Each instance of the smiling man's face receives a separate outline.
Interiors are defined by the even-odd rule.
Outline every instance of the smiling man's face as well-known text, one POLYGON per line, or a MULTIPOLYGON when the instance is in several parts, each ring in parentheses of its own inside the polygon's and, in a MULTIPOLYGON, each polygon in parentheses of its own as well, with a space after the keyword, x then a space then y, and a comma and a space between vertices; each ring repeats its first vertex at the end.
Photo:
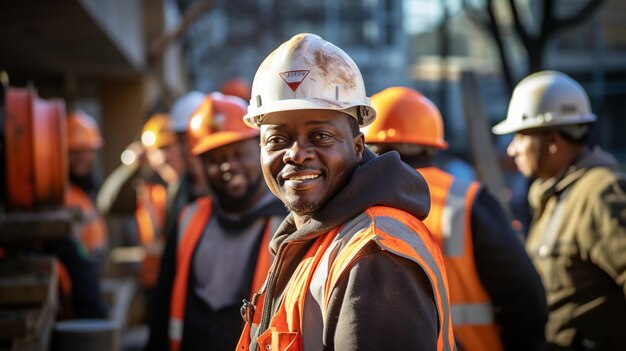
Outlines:
POLYGON ((364 144, 362 133, 354 136, 350 123, 349 116, 341 112, 328 110, 300 110, 271 113, 264 118, 261 128, 261 163, 265 180, 272 192, 299 218, 308 217, 316 212, 344 187, 347 181, 363 157, 364 144))

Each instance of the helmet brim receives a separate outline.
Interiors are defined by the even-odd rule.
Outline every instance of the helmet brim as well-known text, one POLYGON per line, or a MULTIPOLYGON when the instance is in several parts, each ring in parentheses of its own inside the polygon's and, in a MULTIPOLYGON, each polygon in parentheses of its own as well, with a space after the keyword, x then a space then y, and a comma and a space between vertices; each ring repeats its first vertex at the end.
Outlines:
POLYGON ((286 99, 269 103, 255 109, 253 114, 247 113, 244 117, 245 124, 252 128, 258 128, 264 117, 268 114, 278 112, 304 110, 333 110, 343 112, 356 118, 355 112, 350 110, 355 107, 362 107, 366 109, 366 113, 362 114, 363 122, 358 126, 363 127, 369 125, 374 121, 376 114, 375 110, 371 106, 356 102, 344 102, 332 100, 320 99, 286 99))
POLYGON ((251 129, 251 130, 243 132, 239 132, 229 131, 219 132, 208 135, 198 142, 192 149, 192 153, 195 155, 199 155, 217 148, 233 143, 259 136, 259 130, 255 129, 251 129))
POLYGON ((588 114, 583 116, 577 115, 554 118, 547 122, 543 119, 535 119, 521 124, 512 122, 508 118, 492 127, 492 132, 497 135, 504 135, 529 130, 550 128, 554 127, 580 124, 596 122, 596 118, 595 114, 588 114))

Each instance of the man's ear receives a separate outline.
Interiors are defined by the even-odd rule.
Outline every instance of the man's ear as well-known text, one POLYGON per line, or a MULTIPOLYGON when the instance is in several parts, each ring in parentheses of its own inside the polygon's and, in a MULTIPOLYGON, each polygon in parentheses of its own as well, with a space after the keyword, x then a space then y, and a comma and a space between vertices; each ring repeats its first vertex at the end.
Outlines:
POLYGON ((555 144, 558 145, 562 143, 563 142, 563 138, 562 137, 558 132, 554 130, 550 130, 550 131, 546 133, 546 139, 547 145, 551 145, 555 144))
POLYGON ((363 161, 363 155, 365 147, 364 137, 363 133, 359 133, 358 135, 354 137, 355 153, 357 157, 357 159, 359 163, 363 161))

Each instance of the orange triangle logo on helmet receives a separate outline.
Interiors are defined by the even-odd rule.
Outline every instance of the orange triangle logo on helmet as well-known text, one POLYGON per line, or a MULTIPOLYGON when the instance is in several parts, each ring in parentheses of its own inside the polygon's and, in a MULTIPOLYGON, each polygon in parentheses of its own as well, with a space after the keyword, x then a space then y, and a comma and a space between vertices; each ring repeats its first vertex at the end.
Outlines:
POLYGON ((294 93, 308 74, 310 70, 293 70, 291 71, 287 71, 279 73, 281 77, 294 93))

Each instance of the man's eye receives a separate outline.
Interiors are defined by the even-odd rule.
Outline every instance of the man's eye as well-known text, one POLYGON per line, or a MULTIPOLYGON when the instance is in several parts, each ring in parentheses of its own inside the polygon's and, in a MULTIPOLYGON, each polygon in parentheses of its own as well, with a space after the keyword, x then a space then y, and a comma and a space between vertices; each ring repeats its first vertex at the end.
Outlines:
POLYGON ((285 142, 285 140, 283 137, 277 136, 272 136, 268 138, 267 137, 266 143, 269 144, 276 144, 285 142))
POLYGON ((315 140, 322 141, 326 140, 330 138, 330 135, 325 133, 317 133, 314 137, 315 140))

